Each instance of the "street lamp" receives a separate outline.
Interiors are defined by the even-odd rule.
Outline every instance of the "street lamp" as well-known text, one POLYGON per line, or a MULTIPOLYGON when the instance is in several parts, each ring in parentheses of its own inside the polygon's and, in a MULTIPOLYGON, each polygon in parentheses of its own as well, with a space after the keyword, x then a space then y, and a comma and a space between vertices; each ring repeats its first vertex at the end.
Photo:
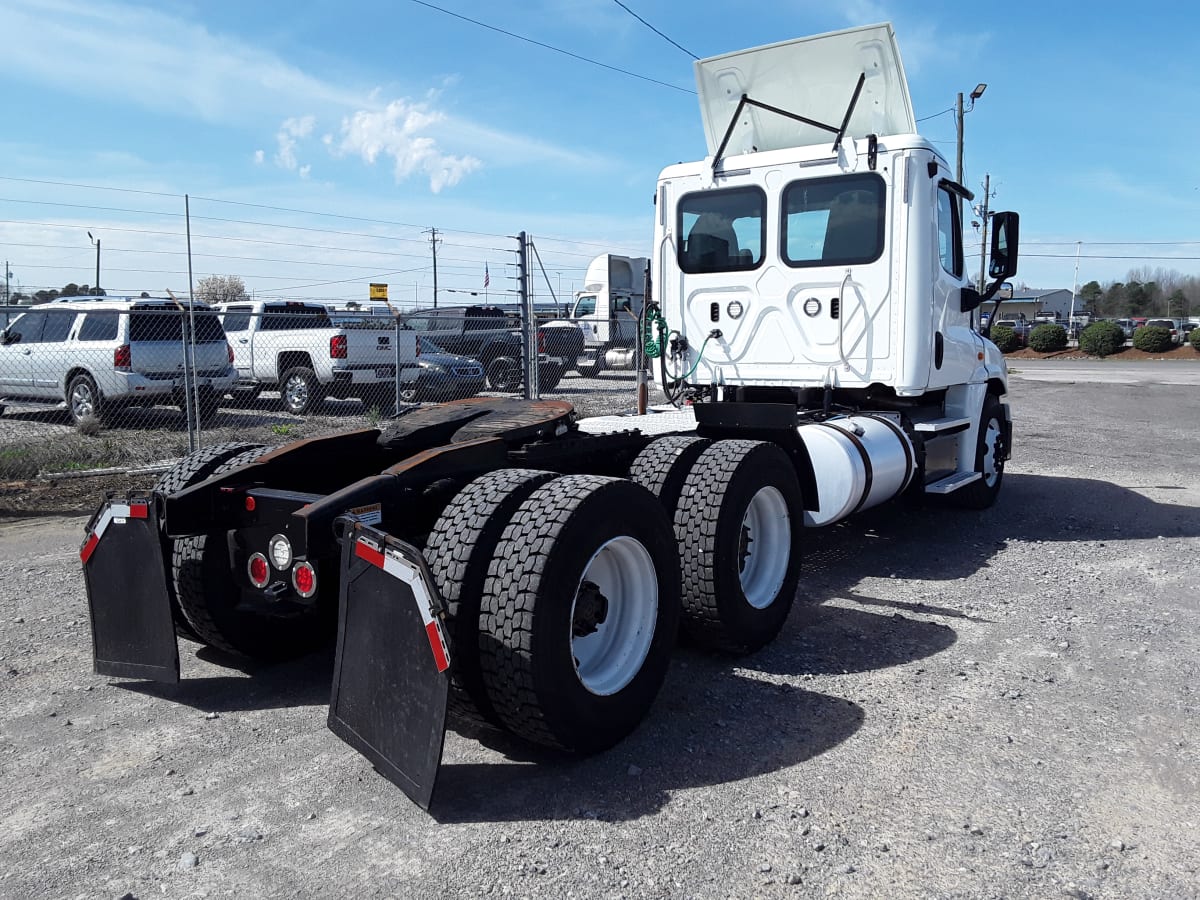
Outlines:
MULTIPOLYGON (((964 109, 962 92, 957 93, 956 114, 957 136, 957 162, 956 179, 959 184, 963 184, 963 121, 965 113, 972 111, 976 100, 982 96, 987 87, 987 83, 979 83, 969 94, 970 105, 964 109)), ((961 211, 961 199, 960 201, 960 213, 961 211)))
POLYGON ((100 256, 101 244, 100 239, 94 238, 90 231, 87 233, 89 238, 95 246, 96 250, 96 269, 95 280, 93 288, 93 295, 99 296, 100 282, 100 256))

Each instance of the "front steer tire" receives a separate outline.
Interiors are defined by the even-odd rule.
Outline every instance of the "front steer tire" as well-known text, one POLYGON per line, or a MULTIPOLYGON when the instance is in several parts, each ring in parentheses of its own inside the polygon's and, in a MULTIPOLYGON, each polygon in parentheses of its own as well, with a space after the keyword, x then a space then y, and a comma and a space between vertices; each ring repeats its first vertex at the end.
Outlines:
MULTIPOLYGON (((262 660, 278 660, 304 655, 317 647, 330 636, 330 604, 319 604, 289 616, 275 616, 239 609, 240 591, 231 571, 228 532, 219 531, 176 540, 172 557, 172 577, 180 609, 189 627, 202 642, 227 653, 262 660)), ((213 475, 221 474, 252 462, 265 452, 257 447, 234 456, 215 468, 213 475)))
POLYGON ((1005 421, 1003 406, 995 394, 988 393, 982 405, 975 459, 975 469, 982 477, 949 495, 954 504, 962 508, 977 510, 987 509, 995 503, 1002 486, 1007 449, 1004 445, 1005 421))
POLYGON ((746 440, 721 440, 712 445, 699 456, 687 477, 673 518, 682 564, 683 631, 699 645, 734 653, 746 653, 758 649, 777 637, 790 611, 798 585, 800 568, 799 535, 803 519, 801 492, 792 462, 781 448, 771 443, 746 440))
POLYGON ((555 478, 537 490, 520 506, 497 546, 482 598, 480 624, 480 660, 485 688, 496 713, 509 730, 530 742, 575 753, 594 753, 612 746, 633 730, 646 715, 665 677, 678 626, 679 607, 678 559, 669 520, 651 493, 627 480, 583 474, 555 478))

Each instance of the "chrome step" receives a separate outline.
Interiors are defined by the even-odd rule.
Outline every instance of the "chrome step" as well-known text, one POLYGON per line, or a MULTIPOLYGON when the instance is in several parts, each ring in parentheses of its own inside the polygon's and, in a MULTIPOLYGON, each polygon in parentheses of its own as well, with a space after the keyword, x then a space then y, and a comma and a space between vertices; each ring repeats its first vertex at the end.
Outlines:
POLYGON ((973 421, 969 416, 959 418, 948 418, 914 423, 914 428, 918 433, 929 434, 937 436, 956 433, 967 430, 973 421))

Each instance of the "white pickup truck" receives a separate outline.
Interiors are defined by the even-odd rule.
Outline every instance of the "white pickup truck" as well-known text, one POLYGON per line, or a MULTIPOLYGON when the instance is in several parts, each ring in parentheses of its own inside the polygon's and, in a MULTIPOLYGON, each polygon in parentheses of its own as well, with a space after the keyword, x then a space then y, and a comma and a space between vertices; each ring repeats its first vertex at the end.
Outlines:
POLYGON ((363 317, 358 324, 335 326, 325 304, 293 301, 256 301, 219 304, 218 308, 233 353, 239 381, 232 395, 237 400, 248 403, 263 390, 279 390, 284 410, 296 414, 305 414, 326 397, 355 397, 386 410, 394 404, 398 366, 402 383, 416 380, 419 344, 416 332, 399 329, 391 319, 363 317))

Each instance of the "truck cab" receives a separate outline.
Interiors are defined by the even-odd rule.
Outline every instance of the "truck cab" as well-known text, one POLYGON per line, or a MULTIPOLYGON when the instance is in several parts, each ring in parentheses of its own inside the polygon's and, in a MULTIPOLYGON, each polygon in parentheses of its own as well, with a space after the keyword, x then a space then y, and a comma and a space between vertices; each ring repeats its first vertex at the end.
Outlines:
MULTIPOLYGON (((917 134, 906 82, 890 26, 881 25, 764 47, 697 62, 697 81, 710 155, 703 160, 666 167, 659 177, 652 267, 656 295, 669 328, 677 333, 678 365, 659 371, 665 384, 691 369, 688 382, 714 398, 752 395, 758 389, 830 388, 916 397, 969 384, 1004 383, 1005 367, 1001 353, 972 326, 981 297, 971 286, 964 261, 962 203, 971 198, 935 145, 917 134)), ((1005 255, 1015 232, 1015 215, 997 213, 995 246, 1005 255)))

